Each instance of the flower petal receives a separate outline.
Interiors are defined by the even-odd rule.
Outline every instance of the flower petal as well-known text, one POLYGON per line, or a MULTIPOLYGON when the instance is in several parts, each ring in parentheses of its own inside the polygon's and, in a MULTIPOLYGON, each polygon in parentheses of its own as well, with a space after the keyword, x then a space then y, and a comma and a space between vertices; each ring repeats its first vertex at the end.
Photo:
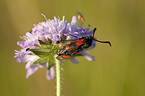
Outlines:
POLYGON ((52 41, 58 41, 59 40, 59 36, 58 35, 54 35, 56 36, 53 36, 52 41))
POLYGON ((54 66, 52 67, 48 70, 47 69, 46 76, 47 80, 52 80, 54 77, 54 66))
POLYGON ((35 55, 30 55, 24 54, 22 57, 18 58, 17 59, 18 64, 19 63, 28 62, 33 62, 40 58, 41 57, 39 57, 35 55))
POLYGON ((77 23, 77 19, 76 16, 73 16, 72 18, 71 25, 75 25, 76 27, 77 23))
POLYGON ((93 35, 94 31, 93 29, 92 31, 88 32, 86 32, 86 35, 90 35, 89 36, 93 35))
POLYGON ((30 67, 32 62, 28 62, 25 67, 25 69, 31 68, 30 67))
POLYGON ((90 61, 94 61, 94 56, 92 56, 84 52, 82 53, 81 53, 86 59, 90 61))
POLYGON ((73 58, 69 59, 75 64, 78 64, 79 62, 75 59, 77 58, 73 58))
POLYGON ((27 78, 31 75, 35 73, 38 69, 38 66, 35 64, 31 65, 27 70, 26 77, 27 78))
POLYGON ((49 65, 47 64, 43 64, 38 66, 40 67, 38 68, 45 68, 49 65))
POLYGON ((23 48, 25 47, 26 42, 24 41, 18 41, 17 44, 18 45, 23 48))

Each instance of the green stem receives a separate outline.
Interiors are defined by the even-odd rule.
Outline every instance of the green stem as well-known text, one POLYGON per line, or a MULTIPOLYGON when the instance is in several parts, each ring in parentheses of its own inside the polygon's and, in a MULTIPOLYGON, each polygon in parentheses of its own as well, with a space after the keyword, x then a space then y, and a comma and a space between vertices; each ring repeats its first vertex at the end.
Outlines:
POLYGON ((62 96, 62 85, 61 72, 61 65, 60 60, 56 59, 57 54, 55 57, 56 65, 56 96, 62 96))

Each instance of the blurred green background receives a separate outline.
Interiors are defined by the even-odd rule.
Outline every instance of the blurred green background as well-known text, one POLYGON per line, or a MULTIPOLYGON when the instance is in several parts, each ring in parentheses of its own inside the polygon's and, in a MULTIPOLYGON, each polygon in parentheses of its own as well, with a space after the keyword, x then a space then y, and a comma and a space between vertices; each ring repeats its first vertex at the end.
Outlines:
POLYGON ((94 49, 86 52, 94 56, 96 60, 93 62, 88 61, 82 57, 77 57, 79 64, 74 64, 69 61, 64 62, 63 66, 63 96, 145 96, 145 35, 145 0, 71 0, 73 1, 65 0, 4 0, 0 0, 0 61, 0 96, 55 96, 55 80, 47 81, 45 76, 47 71, 44 69, 39 69, 34 75, 27 79, 25 78, 26 72, 25 67, 25 63, 19 65, 13 57, 15 49, 20 50, 19 46, 15 43, 22 40, 18 36, 22 36, 32 28, 35 23, 41 22, 45 20, 41 13, 44 13, 47 17, 51 19, 55 16, 60 16, 61 18, 64 14, 69 23, 73 15, 76 15, 76 11, 80 11, 84 15, 85 19, 85 26, 90 24, 92 30, 95 26, 98 29, 95 35, 98 39, 103 40, 109 40, 113 46, 109 47, 108 45, 104 44, 97 43, 97 45, 94 49))

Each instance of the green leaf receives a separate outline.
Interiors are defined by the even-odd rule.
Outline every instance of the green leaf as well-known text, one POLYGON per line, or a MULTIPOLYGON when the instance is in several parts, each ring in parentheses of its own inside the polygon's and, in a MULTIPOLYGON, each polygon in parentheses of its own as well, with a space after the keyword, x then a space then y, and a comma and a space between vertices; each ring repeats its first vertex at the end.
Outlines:
POLYGON ((41 57, 47 56, 48 55, 52 52, 54 51, 51 49, 44 49, 40 48, 42 49, 30 49, 30 51, 31 51, 35 54, 41 57))
POLYGON ((48 38, 48 39, 49 44, 53 44, 52 43, 51 39, 48 38))
POLYGON ((45 49, 52 49, 52 45, 41 45, 40 48, 45 49))
POLYGON ((53 66, 55 65, 55 61, 53 56, 50 57, 49 55, 48 64, 48 70, 53 66))
POLYGON ((47 59, 45 58, 40 58, 33 63, 34 64, 42 64, 40 65, 45 64, 47 63, 47 59))
POLYGON ((44 42, 40 40, 38 40, 41 46, 39 47, 41 48, 48 49, 52 49, 52 45, 49 45, 44 42))
POLYGON ((41 45, 49 45, 44 42, 40 40, 38 40, 41 45))
POLYGON ((28 53, 28 55, 33 55, 33 53, 28 53))
POLYGON ((67 36, 66 36, 62 39, 61 40, 61 41, 66 40, 67 36))

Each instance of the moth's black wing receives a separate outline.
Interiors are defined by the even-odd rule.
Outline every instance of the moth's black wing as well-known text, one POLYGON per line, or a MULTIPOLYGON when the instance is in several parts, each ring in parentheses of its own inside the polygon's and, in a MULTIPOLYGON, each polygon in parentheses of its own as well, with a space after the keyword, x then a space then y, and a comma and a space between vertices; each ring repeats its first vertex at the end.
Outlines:
POLYGON ((70 40, 66 41, 68 40, 60 42, 59 47, 60 45, 60 48, 57 53, 59 56, 62 55, 73 55, 73 54, 81 51, 82 49, 83 44, 84 46, 83 39, 79 40, 81 39, 76 39, 78 40, 70 40))

